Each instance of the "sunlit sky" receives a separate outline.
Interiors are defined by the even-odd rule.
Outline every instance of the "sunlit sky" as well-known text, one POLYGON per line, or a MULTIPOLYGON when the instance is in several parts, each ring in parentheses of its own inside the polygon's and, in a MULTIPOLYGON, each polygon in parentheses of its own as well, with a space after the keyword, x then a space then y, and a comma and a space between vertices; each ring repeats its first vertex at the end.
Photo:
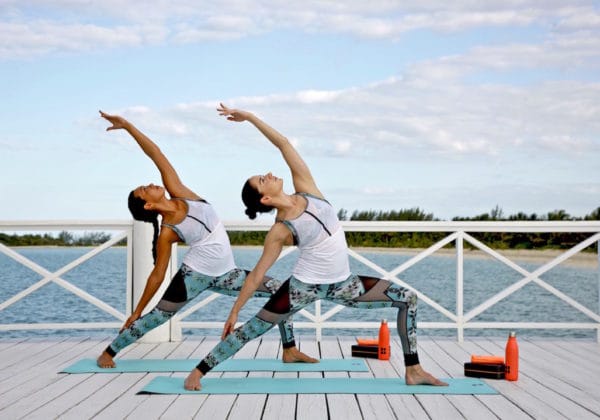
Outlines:
POLYGON ((158 172, 125 131, 104 131, 108 124, 98 116, 98 110, 124 115, 162 148, 186 185, 215 205, 223 220, 245 220, 239 191, 247 176, 270 171, 284 178, 286 192, 293 192, 290 174, 277 151, 249 124, 227 122, 216 110, 219 102, 252 111, 288 137, 304 157, 325 197, 337 208, 349 210, 394 210, 418 207, 443 220, 486 213, 498 205, 506 215, 520 212, 541 214, 561 208, 574 217, 587 215, 600 205, 600 3, 587 1, 431 1, 407 2, 378 0, 310 1, 93 1, 71 0, 42 1, 0 0, 0 197, 0 220, 96 220, 129 219, 125 198, 136 185, 161 182, 158 172))

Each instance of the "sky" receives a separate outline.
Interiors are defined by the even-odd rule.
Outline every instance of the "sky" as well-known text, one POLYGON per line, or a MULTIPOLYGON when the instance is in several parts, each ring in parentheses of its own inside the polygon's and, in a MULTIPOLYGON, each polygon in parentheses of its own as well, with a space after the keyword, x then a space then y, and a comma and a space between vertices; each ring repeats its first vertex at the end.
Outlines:
POLYGON ((285 191, 292 194, 291 176, 278 151, 250 124, 229 122, 215 111, 219 103, 251 111, 285 135, 304 157, 325 197, 339 210, 390 210, 418 208, 442 220, 480 215, 500 206, 505 216, 519 212, 544 215, 559 208, 578 218, 600 207, 600 1, 511 0, 403 1, 377 0, 284 1, 120 0, 58 0, 52 1, 0 0, 0 198, 0 220, 128 220, 127 195, 136 185, 161 182, 158 171, 125 131, 106 131, 107 123, 99 117, 99 110, 124 116, 159 145, 186 185, 213 204, 224 221, 246 221, 239 191, 248 176, 270 172, 283 178, 285 191))

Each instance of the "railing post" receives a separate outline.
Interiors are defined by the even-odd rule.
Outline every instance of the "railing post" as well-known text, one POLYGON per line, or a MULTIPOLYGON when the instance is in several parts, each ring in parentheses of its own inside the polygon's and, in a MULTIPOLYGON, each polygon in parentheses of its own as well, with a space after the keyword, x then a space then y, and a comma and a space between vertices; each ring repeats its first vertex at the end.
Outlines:
MULTIPOLYGON (((154 266, 152 254, 153 226, 149 223, 134 221, 133 225, 132 270, 132 298, 131 307, 133 311, 140 299, 145 288, 148 277, 154 266)), ((149 332, 137 342, 152 343, 170 341, 170 321, 149 332)), ((168 285, 169 281, 163 281, 163 283, 153 298, 144 310, 144 314, 154 308, 168 285)), ((169 268, 166 275, 170 274, 169 268)))
MULTIPOLYGON (((600 315, 600 240, 598 241, 597 242, 597 257, 598 277, 598 312, 600 315)), ((597 342, 600 343, 600 328, 599 328, 595 331, 597 331, 597 342)))
POLYGON ((463 231, 459 231, 456 241, 456 259, 457 263, 456 272, 456 304, 457 326, 457 339, 461 344, 464 340, 464 326, 463 328, 464 310, 463 299, 464 295, 463 291, 464 285, 463 277, 464 271, 464 266, 463 237, 463 231))
POLYGON ((322 341, 322 329, 321 324, 322 320, 321 315, 321 302, 322 301, 318 300, 315 303, 315 315, 318 321, 315 330, 317 343, 322 341))

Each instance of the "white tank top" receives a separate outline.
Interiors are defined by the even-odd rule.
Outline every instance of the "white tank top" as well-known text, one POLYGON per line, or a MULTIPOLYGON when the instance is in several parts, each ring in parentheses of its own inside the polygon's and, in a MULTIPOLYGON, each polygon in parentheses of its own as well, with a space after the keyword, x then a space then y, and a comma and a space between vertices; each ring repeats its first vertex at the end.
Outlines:
POLYGON ((293 276, 304 282, 312 284, 329 284, 347 279, 351 274, 349 266, 347 247, 345 236, 333 207, 327 201, 305 193, 297 193, 307 199, 307 207, 301 215, 292 220, 281 220, 290 230, 294 238, 294 243, 301 252, 293 270, 293 276))
POLYGON ((163 223, 163 225, 173 229, 182 241, 190 247, 182 262, 197 272, 212 276, 218 276, 235 268, 235 264, 229 238, 223 225, 210 204, 202 200, 193 200, 183 199, 187 205, 188 211, 185 219, 177 225, 163 223))

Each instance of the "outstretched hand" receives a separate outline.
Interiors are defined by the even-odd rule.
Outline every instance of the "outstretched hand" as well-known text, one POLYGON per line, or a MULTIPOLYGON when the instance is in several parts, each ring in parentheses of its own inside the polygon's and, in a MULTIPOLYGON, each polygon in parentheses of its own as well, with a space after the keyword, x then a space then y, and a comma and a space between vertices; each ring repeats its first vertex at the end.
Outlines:
POLYGON ((140 318, 140 315, 135 312, 130 315, 130 316, 125 322, 124 324, 119 331, 119 333, 123 332, 123 331, 131 326, 136 320, 140 318))
POLYGON ((235 325, 237 321, 237 315, 232 313, 231 312, 227 320, 224 325, 223 331, 221 336, 221 340, 223 340, 231 333, 232 333, 235 328, 235 325))
POLYGON ((102 117, 109 121, 112 125, 105 130, 109 131, 110 130, 121 129, 125 128, 125 127, 128 122, 127 120, 120 116, 107 114, 102 111, 99 111, 101 116, 102 117))
POLYGON ((227 116, 227 120, 231 121, 240 122, 248 120, 252 114, 246 111, 236 109, 232 109, 227 107, 221 102, 220 105, 217 109, 219 111, 219 115, 227 116))

